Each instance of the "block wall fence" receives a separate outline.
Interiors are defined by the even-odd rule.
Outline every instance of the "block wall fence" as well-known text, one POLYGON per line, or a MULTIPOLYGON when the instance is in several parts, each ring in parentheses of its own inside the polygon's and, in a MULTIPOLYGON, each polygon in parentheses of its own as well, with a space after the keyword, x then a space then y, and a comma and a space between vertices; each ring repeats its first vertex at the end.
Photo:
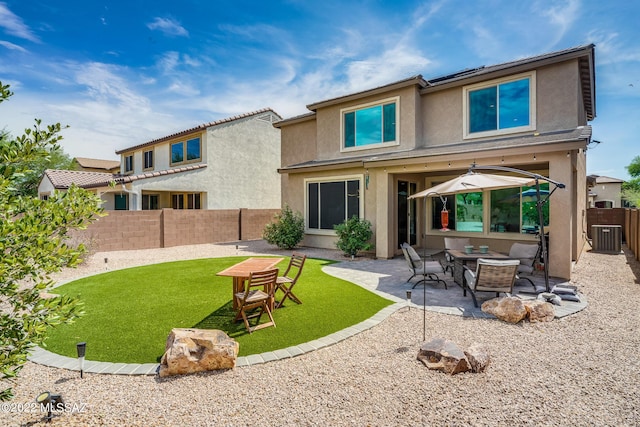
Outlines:
POLYGON ((260 239, 265 225, 273 221, 275 214, 279 213, 280 209, 241 209, 219 210, 185 210, 164 209, 160 210, 130 211, 107 211, 107 215, 99 218, 86 229, 73 232, 72 238, 89 246, 92 251, 111 251, 160 248, 187 245, 260 239))

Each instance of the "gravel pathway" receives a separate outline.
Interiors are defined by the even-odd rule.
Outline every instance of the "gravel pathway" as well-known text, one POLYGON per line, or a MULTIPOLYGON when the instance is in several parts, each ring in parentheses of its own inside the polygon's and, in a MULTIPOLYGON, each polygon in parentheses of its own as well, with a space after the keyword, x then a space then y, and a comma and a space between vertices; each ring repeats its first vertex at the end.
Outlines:
MULTIPOLYGON (((69 411, 56 415, 50 425, 168 426, 179 425, 210 426, 278 425, 437 426, 516 426, 640 426, 640 364, 637 353, 640 348, 639 316, 640 296, 640 265, 629 256, 585 252, 575 267, 574 280, 588 299, 590 305, 580 313, 546 324, 508 324, 492 319, 474 319, 427 312, 427 337, 444 337, 466 347, 477 341, 490 348, 491 364, 485 373, 450 375, 428 370, 415 359, 422 340, 422 310, 400 310, 375 327, 335 345, 291 359, 225 371, 167 379, 89 374, 82 379, 74 372, 27 363, 15 388, 14 407, 2 406, 0 425, 34 425, 43 423, 43 416, 29 406, 37 394, 46 389, 63 395, 69 411)), ((97 253, 81 268, 64 272, 57 277, 60 282, 103 271, 107 268, 116 268, 180 259, 215 256, 278 253, 260 242, 243 243, 238 249, 232 245, 206 245, 147 251, 97 253)), ((335 258, 335 251, 304 250, 311 256, 335 258)))

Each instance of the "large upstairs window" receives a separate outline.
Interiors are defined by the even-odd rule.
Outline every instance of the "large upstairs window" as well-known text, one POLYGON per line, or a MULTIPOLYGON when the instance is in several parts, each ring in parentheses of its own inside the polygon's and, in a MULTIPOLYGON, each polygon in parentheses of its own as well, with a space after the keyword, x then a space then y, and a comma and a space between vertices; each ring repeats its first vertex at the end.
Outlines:
POLYGON ((341 110, 342 116, 342 150, 348 150, 366 148, 372 148, 383 144, 394 145, 397 143, 398 128, 397 124, 398 110, 397 106, 398 102, 397 98, 389 99, 377 104, 369 104, 354 108, 341 110))
POLYGON ((196 161, 201 160, 201 139, 198 137, 183 141, 177 142, 170 144, 171 156, 171 165, 196 161))
POLYGON ((504 134, 531 130, 535 129, 535 72, 510 78, 469 86, 464 89, 465 123, 465 137, 469 138, 504 134))

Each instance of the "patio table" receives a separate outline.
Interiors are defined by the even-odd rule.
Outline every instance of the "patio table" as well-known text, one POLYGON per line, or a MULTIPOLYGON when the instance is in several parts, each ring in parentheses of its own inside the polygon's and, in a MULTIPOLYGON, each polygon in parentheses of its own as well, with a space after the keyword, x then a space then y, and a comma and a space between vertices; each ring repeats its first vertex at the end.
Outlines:
POLYGON ((494 251, 489 250, 485 253, 475 250, 470 253, 460 250, 448 250, 446 251, 454 260, 453 276, 455 283, 464 288, 464 265, 471 261, 476 261, 480 258, 487 259, 509 259, 507 255, 494 251))
MULTIPOLYGON (((244 282, 249 279, 252 272, 272 269, 285 258, 271 258, 251 257, 224 270, 215 274, 218 276, 227 276, 233 278, 233 292, 232 297, 233 307, 234 311, 238 309, 235 294, 244 290, 244 282)), ((269 309, 273 310, 274 305, 273 290, 270 290, 269 309)))

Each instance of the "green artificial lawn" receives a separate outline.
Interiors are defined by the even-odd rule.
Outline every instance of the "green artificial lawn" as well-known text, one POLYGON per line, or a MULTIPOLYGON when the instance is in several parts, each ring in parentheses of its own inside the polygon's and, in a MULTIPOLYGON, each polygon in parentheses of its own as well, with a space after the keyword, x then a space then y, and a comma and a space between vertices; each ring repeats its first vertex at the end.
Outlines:
MULTIPOLYGON (((54 292, 79 298, 83 303, 86 314, 71 324, 59 326, 50 330, 46 342, 46 349, 65 356, 76 357, 76 343, 87 341, 86 359, 91 360, 130 363, 158 363, 164 351, 166 339, 172 328, 220 329, 239 342, 239 355, 247 355, 280 349, 319 338, 360 322, 392 303, 354 284, 322 273, 321 268, 332 261, 307 258, 301 277, 292 291, 304 302, 300 305, 289 300, 273 313, 277 328, 270 327, 248 334, 242 321, 234 322, 235 313, 232 307, 232 277, 216 276, 216 273, 248 257, 228 257, 164 263, 109 272, 81 279, 56 288, 54 292)), ((286 258, 278 266, 281 275, 290 260, 286 258)), ((269 319, 265 313, 260 323, 269 319)))

